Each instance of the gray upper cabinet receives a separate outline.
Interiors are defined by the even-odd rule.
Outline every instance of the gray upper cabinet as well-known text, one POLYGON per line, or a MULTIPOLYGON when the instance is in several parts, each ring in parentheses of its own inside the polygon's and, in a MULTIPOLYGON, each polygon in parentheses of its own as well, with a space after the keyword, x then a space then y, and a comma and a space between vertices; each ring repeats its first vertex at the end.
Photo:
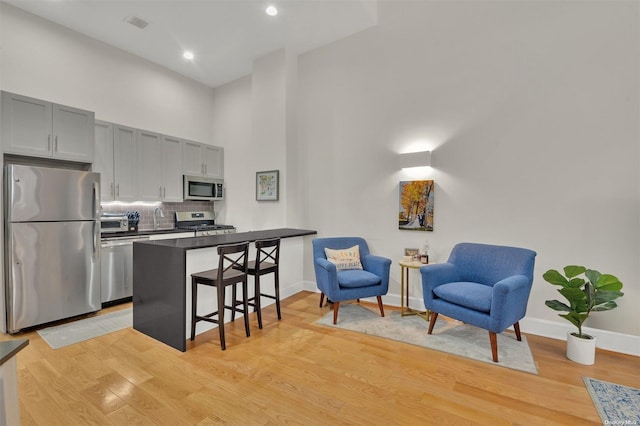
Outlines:
POLYGON ((111 201, 115 200, 114 160, 113 124, 106 122, 95 120, 95 156, 92 170, 101 174, 101 201, 111 201))
POLYGON ((182 192, 182 143, 181 139, 146 131, 138 130, 138 166, 139 200, 148 201, 179 202, 183 201, 182 192))
POLYGON ((168 136, 162 136, 162 174, 163 196, 162 201, 182 202, 183 198, 182 157, 183 153, 182 148, 182 140, 168 136))
POLYGON ((136 129, 102 121, 95 121, 95 159, 92 170, 101 173, 101 201, 125 201, 129 202, 138 200, 137 145, 136 129))
POLYGON ((56 104, 45 101, 7 92, 2 92, 2 137, 3 149, 5 153, 42 157, 89 163, 94 162, 94 113, 79 109, 56 104))
POLYGON ((205 176, 219 178, 224 178, 224 148, 185 140, 183 143, 183 173, 187 175, 205 176))
POLYGON ((114 125, 114 166, 115 196, 116 200, 129 202, 138 200, 138 187, 137 158, 138 154, 136 129, 119 125, 114 125))
POLYGON ((137 132, 139 156, 138 154, 138 166, 139 200, 144 201, 157 201, 161 200, 163 191, 162 184, 162 138, 160 134, 141 130, 137 132))

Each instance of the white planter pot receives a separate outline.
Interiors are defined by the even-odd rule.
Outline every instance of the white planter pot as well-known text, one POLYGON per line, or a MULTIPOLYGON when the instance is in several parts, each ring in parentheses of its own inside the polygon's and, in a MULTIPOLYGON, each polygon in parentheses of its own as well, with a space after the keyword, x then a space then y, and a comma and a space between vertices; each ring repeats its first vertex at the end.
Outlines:
POLYGON ((593 365, 595 361, 596 338, 592 336, 588 339, 579 338, 571 334, 571 332, 567 332, 567 357, 571 360, 578 363, 586 365, 593 365))

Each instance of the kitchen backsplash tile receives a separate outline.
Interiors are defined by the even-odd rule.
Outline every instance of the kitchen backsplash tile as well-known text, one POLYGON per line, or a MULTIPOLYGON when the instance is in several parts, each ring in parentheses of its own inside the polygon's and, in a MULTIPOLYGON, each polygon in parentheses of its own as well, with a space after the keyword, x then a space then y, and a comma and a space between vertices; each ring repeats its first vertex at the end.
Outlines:
MULTIPOLYGON (((214 204, 209 201, 201 201, 189 200, 181 203, 161 203, 159 206, 162 210, 164 214, 164 219, 158 215, 158 226, 161 228, 167 228, 175 226, 175 211, 214 211, 214 204)), ((128 211, 138 211, 140 214, 139 230, 153 230, 153 217, 155 206, 151 205, 135 204, 125 206, 119 205, 103 205, 102 208, 104 213, 125 213, 128 211)))

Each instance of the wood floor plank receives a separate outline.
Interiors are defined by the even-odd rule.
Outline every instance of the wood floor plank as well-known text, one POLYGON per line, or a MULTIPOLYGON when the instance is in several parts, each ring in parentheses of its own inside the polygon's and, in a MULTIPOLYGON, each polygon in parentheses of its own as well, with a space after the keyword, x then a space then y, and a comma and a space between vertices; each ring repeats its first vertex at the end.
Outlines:
MULTIPOLYGON (((184 354, 130 328, 53 351, 34 330, 15 336, 1 335, 0 341, 28 337, 31 343, 18 355, 18 380, 22 425, 103 425, 274 425, 291 424, 314 425, 503 425, 543 425, 600 424, 600 420, 582 381, 583 375, 640 388, 640 363, 637 357, 598 350, 595 366, 583 366, 569 361, 565 355, 565 342, 536 336, 527 336, 539 374, 534 375, 386 339, 319 325, 315 322, 330 311, 329 307, 318 307, 318 294, 302 292, 282 301, 283 320, 277 321, 273 304, 263 311, 264 329, 258 329, 255 314, 250 315, 251 337, 245 337, 242 318, 225 326, 228 350, 220 351, 217 328, 200 334, 184 354)), ((131 306, 126 304, 104 310, 101 314, 131 306)), ((378 306, 362 303, 376 312, 378 306)))

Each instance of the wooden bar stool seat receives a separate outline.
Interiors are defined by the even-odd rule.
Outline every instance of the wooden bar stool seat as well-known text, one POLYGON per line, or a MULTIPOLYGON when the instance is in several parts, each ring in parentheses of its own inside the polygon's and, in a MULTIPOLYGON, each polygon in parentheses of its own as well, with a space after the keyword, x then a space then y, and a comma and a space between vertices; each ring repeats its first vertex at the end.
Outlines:
POLYGON ((205 321, 218 324, 220 339, 221 349, 226 350, 224 327, 224 310, 229 308, 232 312, 232 321, 235 317, 235 311, 244 313, 244 320, 246 336, 250 337, 248 314, 247 281, 248 251, 249 242, 239 244, 218 246, 217 250, 219 255, 218 268, 191 274, 192 280, 192 308, 191 331, 191 342, 195 337, 196 324, 200 321, 205 321), (198 285, 214 286, 217 290, 217 310, 207 314, 197 315, 197 295, 198 285), (233 286, 233 303, 225 306, 225 290, 227 286, 233 286), (236 295, 236 288, 237 284, 242 284, 243 299, 239 302, 242 308, 235 303, 236 295))

